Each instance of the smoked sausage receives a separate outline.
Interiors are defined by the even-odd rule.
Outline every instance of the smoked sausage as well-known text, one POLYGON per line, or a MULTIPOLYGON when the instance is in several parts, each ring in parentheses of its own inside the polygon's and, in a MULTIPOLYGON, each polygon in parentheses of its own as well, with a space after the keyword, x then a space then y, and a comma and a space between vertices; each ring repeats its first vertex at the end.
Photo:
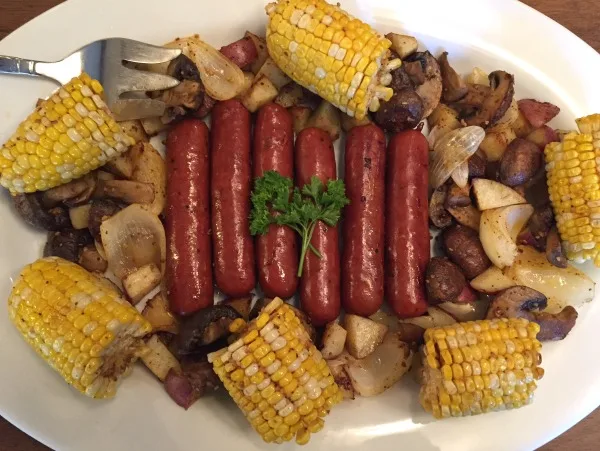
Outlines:
POLYGON ((352 128, 346 136, 345 157, 345 183, 347 196, 350 202, 343 210, 342 230, 344 247, 342 261, 342 304, 346 312, 363 316, 371 316, 382 306, 384 293, 384 226, 385 164, 386 142, 384 132, 375 124, 369 124, 352 128))
POLYGON ((390 140, 387 157, 385 229, 386 239, 385 293, 388 304, 398 317, 404 318, 420 316, 426 312, 428 307, 425 290, 425 274, 430 255, 430 243, 428 221, 428 143, 423 134, 415 130, 408 130, 395 134, 390 140))
POLYGON ((205 123, 199 119, 187 119, 173 126, 167 138, 166 164, 167 170, 167 205, 165 213, 165 224, 167 244, 166 277, 167 295, 171 309, 175 314, 186 315, 212 305, 214 298, 211 252, 209 202, 209 132, 205 123))
MULTIPOLYGON (((337 318, 340 312, 340 269, 339 236, 338 227, 330 227, 319 220, 312 235, 311 244, 321 253, 322 259, 309 250, 306 254, 303 271, 300 283, 300 297, 301 307, 309 317, 312 323, 318 326, 323 325, 337 318)), ((316 176, 325 184, 328 180, 336 178, 336 165, 334 152, 331 140, 327 132, 317 128, 310 127, 305 129, 297 136, 295 152, 296 174, 296 185, 301 187, 310 182, 312 177, 316 176)))
POLYGON ((251 117, 247 109, 237 99, 233 99, 217 103, 212 111, 211 138, 211 215, 215 280, 218 288, 227 296, 238 297, 249 294, 256 284, 254 251, 254 244, 249 229, 251 178, 251 162, 250 147, 251 117))
MULTIPOLYGON (((286 298, 292 297, 298 287, 298 249, 296 233, 289 227, 272 224, 265 235, 258 235, 255 242, 256 246, 256 257, 259 283, 266 297, 271 298, 277 297, 286 298)), ((269 103, 260 109, 257 116, 254 133, 253 164, 253 173, 255 178, 261 177, 266 171, 275 171, 285 177, 293 179, 294 153, 293 146, 294 142, 293 121, 290 113, 285 108, 273 103, 269 103)))

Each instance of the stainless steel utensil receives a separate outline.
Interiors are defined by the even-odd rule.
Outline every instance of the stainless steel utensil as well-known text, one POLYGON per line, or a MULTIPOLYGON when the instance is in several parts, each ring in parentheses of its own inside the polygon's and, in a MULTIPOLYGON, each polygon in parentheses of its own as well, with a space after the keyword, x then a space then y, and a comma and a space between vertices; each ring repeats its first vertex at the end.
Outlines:
POLYGON ((41 76, 52 79, 62 85, 84 72, 101 82, 105 91, 105 101, 118 120, 127 120, 162 115, 166 105, 158 100, 148 98, 144 92, 168 89, 177 86, 179 81, 169 76, 134 69, 124 66, 124 62, 146 64, 155 64, 169 62, 181 54, 181 49, 168 49, 125 38, 111 38, 90 43, 59 62, 43 62, 8 56, 0 56, 0 73, 41 76))

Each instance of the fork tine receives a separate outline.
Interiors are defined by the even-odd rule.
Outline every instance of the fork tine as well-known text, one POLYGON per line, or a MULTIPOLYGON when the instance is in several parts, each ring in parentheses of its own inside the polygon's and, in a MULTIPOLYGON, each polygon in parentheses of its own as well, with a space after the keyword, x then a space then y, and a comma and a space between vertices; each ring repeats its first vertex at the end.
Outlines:
POLYGON ((156 64, 171 61, 181 54, 181 49, 171 49, 128 39, 120 39, 121 43, 121 51, 122 59, 136 63, 156 64))
POLYGON ((166 75, 153 73, 145 71, 134 70, 126 67, 122 67, 122 71, 119 77, 118 95, 129 91, 153 91, 164 90, 175 87, 179 84, 178 80, 172 77, 166 75))
POLYGON ((109 105, 112 113, 118 121, 141 119, 149 117, 157 117, 162 116, 165 110, 166 106, 164 102, 157 100, 145 98, 147 99, 121 99, 114 102, 109 105))

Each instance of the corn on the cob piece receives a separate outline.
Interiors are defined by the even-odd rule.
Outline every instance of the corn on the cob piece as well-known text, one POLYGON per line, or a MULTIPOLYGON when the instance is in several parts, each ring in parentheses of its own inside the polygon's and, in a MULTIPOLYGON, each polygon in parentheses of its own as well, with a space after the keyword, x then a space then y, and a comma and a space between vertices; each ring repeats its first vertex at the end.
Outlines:
POLYGON ((561 142, 549 143, 545 149, 546 165, 548 188, 563 246, 568 258, 579 263, 591 259, 600 267, 600 115, 597 114, 578 119, 577 124, 581 133, 569 132, 562 136, 561 142))
POLYGON ((320 353, 312 343, 300 320, 291 308, 277 297, 264 308, 260 315, 243 330, 237 340, 228 347, 209 355, 215 371, 232 397, 255 429, 265 441, 281 443, 295 438, 298 444, 307 444, 311 433, 315 433, 322 429, 325 417, 333 406, 342 400, 342 394, 334 380, 325 361, 320 353))
POLYGON ((541 361, 540 349, 541 345, 536 336, 539 331, 539 325, 520 318, 511 318, 460 323, 445 327, 429 329, 425 332, 425 343, 423 349, 423 384, 420 391, 420 401, 425 410, 437 418, 446 418, 452 416, 465 416, 505 409, 518 408, 531 402, 536 385, 535 381, 543 376, 543 370, 538 366, 541 361))
POLYGON ((100 83, 84 73, 57 90, 49 99, 42 101, 32 114, 19 126, 16 132, 4 145, 0 151, 0 184, 9 190, 13 194, 46 190, 80 177, 102 165, 107 161, 128 149, 134 142, 115 121, 102 98, 103 89, 100 83))
POLYGON ((379 34, 368 25, 344 12, 340 7, 329 4, 323 0, 279 0, 266 6, 269 19, 266 34, 267 45, 270 55, 280 68, 295 81, 321 96, 349 115, 362 119, 368 110, 375 111, 379 108, 379 100, 389 100, 394 93, 388 86, 392 79, 390 71, 402 65, 400 59, 389 59, 391 42, 379 34))
POLYGON ((127 373, 138 356, 144 349, 142 337, 151 331, 151 326, 139 313, 112 288, 78 265, 57 257, 43 258, 24 268, 15 284, 8 301, 9 315, 18 330, 35 351, 70 384, 82 393, 94 398, 108 398, 114 396, 120 378, 127 373))

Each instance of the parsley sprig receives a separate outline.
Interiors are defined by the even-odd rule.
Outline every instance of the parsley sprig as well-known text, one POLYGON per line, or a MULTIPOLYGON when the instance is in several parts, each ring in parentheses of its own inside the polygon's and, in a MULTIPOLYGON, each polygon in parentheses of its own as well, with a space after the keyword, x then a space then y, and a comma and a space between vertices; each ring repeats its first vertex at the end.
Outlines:
POLYGON ((345 194, 345 186, 343 180, 329 180, 325 186, 319 178, 313 176, 309 184, 304 185, 301 189, 297 187, 293 188, 293 183, 291 179, 283 176, 275 171, 266 171, 263 176, 256 179, 251 197, 252 205, 250 231, 252 235, 265 234, 270 224, 288 226, 299 234, 302 240, 298 276, 302 275, 306 252, 310 250, 321 259, 321 253, 311 245, 312 234, 319 220, 332 227, 336 226, 341 216, 341 209, 350 202, 345 194))

